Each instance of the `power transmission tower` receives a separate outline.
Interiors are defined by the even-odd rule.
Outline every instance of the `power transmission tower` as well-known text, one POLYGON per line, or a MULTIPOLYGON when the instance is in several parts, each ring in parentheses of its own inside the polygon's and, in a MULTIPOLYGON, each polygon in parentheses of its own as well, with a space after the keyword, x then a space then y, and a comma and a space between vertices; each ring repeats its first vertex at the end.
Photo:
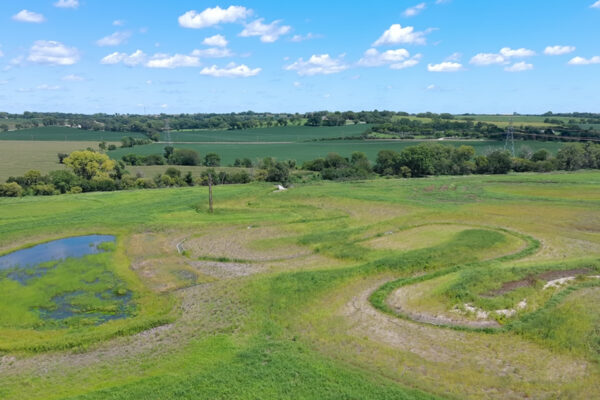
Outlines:
POLYGON ((512 122, 512 118, 508 127, 507 126, 506 135, 504 149, 505 150, 510 150, 513 157, 515 156, 514 130, 513 124, 512 122))

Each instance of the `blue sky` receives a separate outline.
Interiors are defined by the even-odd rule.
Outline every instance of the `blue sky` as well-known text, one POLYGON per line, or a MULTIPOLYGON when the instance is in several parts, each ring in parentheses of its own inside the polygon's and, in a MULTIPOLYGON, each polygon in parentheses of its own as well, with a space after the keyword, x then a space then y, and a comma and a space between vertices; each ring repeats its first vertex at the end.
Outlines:
POLYGON ((529 113, 583 111, 600 112, 600 0, 530 0, 476 1, 472 0, 384 1, 243 1, 225 2, 180 0, 176 1, 108 0, 7 0, 0 2, 0 111, 40 111, 129 113, 232 112, 243 111, 302 112, 318 110, 391 110, 417 112, 529 113))

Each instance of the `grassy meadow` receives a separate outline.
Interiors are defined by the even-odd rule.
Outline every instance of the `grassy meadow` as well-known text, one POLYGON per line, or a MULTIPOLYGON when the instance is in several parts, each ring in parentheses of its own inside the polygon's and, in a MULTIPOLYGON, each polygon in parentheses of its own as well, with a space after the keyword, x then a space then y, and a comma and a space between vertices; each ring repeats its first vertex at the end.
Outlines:
POLYGON ((69 153, 73 151, 85 149, 90 147, 98 151, 98 143, 77 141, 38 141, 8 140, 6 141, 0 141, 0 181, 4 182, 11 176, 19 176, 32 169, 35 169, 45 173, 55 170, 63 169, 64 165, 59 164, 57 154, 60 153, 69 153))
MULTIPOLYGON (((100 287, 128 284, 139 312, 133 317, 100 325, 70 324, 60 327, 38 326, 32 313, 28 322, 1 317, 0 398, 17 399, 345 398, 402 399, 457 398, 593 398, 600 395, 599 337, 600 261, 600 172, 396 179, 299 185, 280 193, 267 183, 215 187, 215 214, 206 213, 206 187, 0 199, 0 255, 33 243, 94 232, 117 235, 117 244, 110 252, 68 264, 69 276, 90 276, 83 265, 110 272, 97 282, 100 287), (501 317, 493 313, 498 309, 515 310, 515 315, 501 317), (543 288, 558 277, 573 278, 555 286, 543 288), (476 312, 487 312, 490 316, 479 319, 476 312)), ((13 311, 39 300, 22 291, 1 291, 13 311)), ((77 280, 65 280, 63 290, 72 290, 77 280)), ((43 277, 36 285, 53 285, 43 277)))

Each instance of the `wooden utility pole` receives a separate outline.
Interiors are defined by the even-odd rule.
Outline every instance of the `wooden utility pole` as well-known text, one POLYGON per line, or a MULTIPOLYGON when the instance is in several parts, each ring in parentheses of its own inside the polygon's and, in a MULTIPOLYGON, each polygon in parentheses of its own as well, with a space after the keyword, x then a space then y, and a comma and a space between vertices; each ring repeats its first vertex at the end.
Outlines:
POLYGON ((209 196, 209 213, 213 214, 213 205, 212 186, 212 175, 210 171, 208 174, 209 196))

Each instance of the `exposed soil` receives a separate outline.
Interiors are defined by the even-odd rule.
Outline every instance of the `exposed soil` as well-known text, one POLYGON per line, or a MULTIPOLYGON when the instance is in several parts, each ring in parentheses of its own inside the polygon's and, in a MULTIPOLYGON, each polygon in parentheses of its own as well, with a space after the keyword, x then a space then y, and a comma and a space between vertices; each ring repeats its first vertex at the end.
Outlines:
POLYGON ((500 288, 482 294, 481 297, 493 297, 500 296, 522 287, 533 287, 538 280, 551 281, 559 279, 578 276, 592 273, 594 271, 584 268, 579 269, 563 270, 554 270, 535 275, 531 275, 523 279, 504 283, 500 288))
POLYGON ((458 314, 454 315, 444 314, 437 314, 435 315, 423 312, 419 312, 412 310, 408 310, 405 305, 408 298, 408 292, 402 287, 392 293, 387 300, 387 304, 398 313, 418 322, 441 326, 449 325, 454 326, 466 326, 474 328, 497 328, 501 326, 497 321, 489 319, 472 320, 458 314))
POLYGON ((188 264, 204 274, 221 279, 228 279, 252 275, 267 270, 264 264, 250 264, 230 262, 195 261, 187 261, 188 264))

